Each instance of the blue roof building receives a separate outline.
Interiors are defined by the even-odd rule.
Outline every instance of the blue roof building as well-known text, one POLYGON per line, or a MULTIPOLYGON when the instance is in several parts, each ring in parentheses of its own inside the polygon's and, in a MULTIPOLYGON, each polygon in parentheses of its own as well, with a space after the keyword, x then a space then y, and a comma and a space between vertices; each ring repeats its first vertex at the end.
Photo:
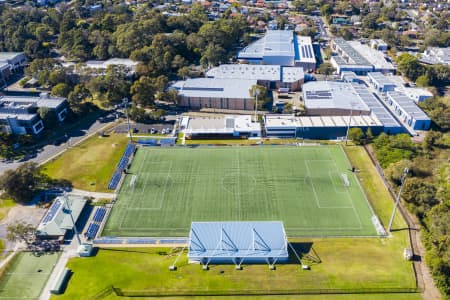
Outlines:
POLYGON ((288 243, 284 228, 283 223, 279 221, 256 221, 254 222, 192 222, 189 239, 189 250, 188 257, 190 262, 198 262, 204 265, 212 264, 234 264, 239 265, 243 263, 263 263, 274 264, 277 262, 287 262, 288 258, 288 243))

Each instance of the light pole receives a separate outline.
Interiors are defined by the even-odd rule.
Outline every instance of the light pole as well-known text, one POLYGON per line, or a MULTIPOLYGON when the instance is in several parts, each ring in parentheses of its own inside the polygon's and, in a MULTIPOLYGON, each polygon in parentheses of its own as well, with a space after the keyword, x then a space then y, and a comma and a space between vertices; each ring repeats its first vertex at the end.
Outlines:
POLYGON ((255 122, 258 122, 257 114, 258 104, 258 97, 260 93, 260 90, 256 87, 254 91, 253 96, 254 96, 256 100, 255 109, 255 122))
POLYGON ((122 99, 125 109, 126 116, 127 120, 127 123, 128 131, 130 139, 130 142, 132 142, 132 133, 129 119, 128 112, 128 99, 126 96, 124 99, 123 97, 123 101, 122 99))
POLYGON ((77 239, 79 245, 81 245, 81 240, 79 236, 78 230, 77 230, 75 222, 73 218, 71 209, 66 192, 64 192, 64 197, 63 195, 65 205, 67 206, 68 212, 70 216, 72 222, 75 235, 77 239))
POLYGON ((346 146, 348 143, 348 138, 350 126, 352 118, 353 105, 351 108, 349 120, 346 133, 345 144, 346 146))
POLYGON ((397 208, 399 204, 403 187, 406 180, 407 175, 409 171, 409 169, 407 168, 405 168, 403 174, 401 178, 401 183, 399 192, 398 192, 396 200, 392 214, 389 222, 388 231, 390 234, 392 227, 392 225, 396 211, 397 208))

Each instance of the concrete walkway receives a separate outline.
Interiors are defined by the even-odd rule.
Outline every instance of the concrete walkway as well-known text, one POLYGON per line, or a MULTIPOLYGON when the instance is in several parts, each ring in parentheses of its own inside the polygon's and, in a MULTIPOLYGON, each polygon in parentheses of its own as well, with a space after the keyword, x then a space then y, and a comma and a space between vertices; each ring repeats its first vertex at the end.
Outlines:
POLYGON ((81 196, 97 198, 104 198, 111 199, 115 197, 115 195, 116 194, 112 193, 92 192, 83 190, 76 189, 72 189, 70 192, 70 194, 81 196))
POLYGON ((55 284, 58 280, 60 275, 63 271, 67 264, 70 258, 77 257, 77 251, 78 243, 76 239, 73 239, 70 245, 64 247, 61 255, 59 259, 55 265, 44 288, 41 293, 39 300, 46 300, 50 299, 51 295, 50 291, 55 284))

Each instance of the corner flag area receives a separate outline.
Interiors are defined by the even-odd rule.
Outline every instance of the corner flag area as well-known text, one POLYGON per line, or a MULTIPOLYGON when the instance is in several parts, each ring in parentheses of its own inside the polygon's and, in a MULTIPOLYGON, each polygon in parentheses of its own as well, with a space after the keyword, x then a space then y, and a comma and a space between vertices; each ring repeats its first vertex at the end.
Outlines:
POLYGON ((139 147, 130 168, 118 193, 118 198, 114 206, 102 235, 109 236, 188 237, 191 221, 284 221, 287 237, 316 236, 377 236, 377 231, 372 221, 373 213, 345 154, 341 146, 311 146, 299 147, 277 146, 258 146, 242 147, 175 147, 168 148, 150 147, 139 147))

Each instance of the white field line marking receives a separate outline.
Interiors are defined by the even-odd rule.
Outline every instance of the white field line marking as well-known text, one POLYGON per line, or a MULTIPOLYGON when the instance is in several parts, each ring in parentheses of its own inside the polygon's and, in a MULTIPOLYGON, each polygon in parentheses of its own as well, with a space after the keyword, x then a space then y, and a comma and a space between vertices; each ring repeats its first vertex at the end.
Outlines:
MULTIPOLYGON (((360 228, 362 228, 362 225, 360 217, 355 208, 353 199, 350 194, 348 190, 349 189, 344 190, 346 191, 347 195, 350 200, 351 205, 354 213, 360 225, 360 228)), ((334 159, 335 169, 336 170, 338 170, 338 167, 336 162, 334 159)))

